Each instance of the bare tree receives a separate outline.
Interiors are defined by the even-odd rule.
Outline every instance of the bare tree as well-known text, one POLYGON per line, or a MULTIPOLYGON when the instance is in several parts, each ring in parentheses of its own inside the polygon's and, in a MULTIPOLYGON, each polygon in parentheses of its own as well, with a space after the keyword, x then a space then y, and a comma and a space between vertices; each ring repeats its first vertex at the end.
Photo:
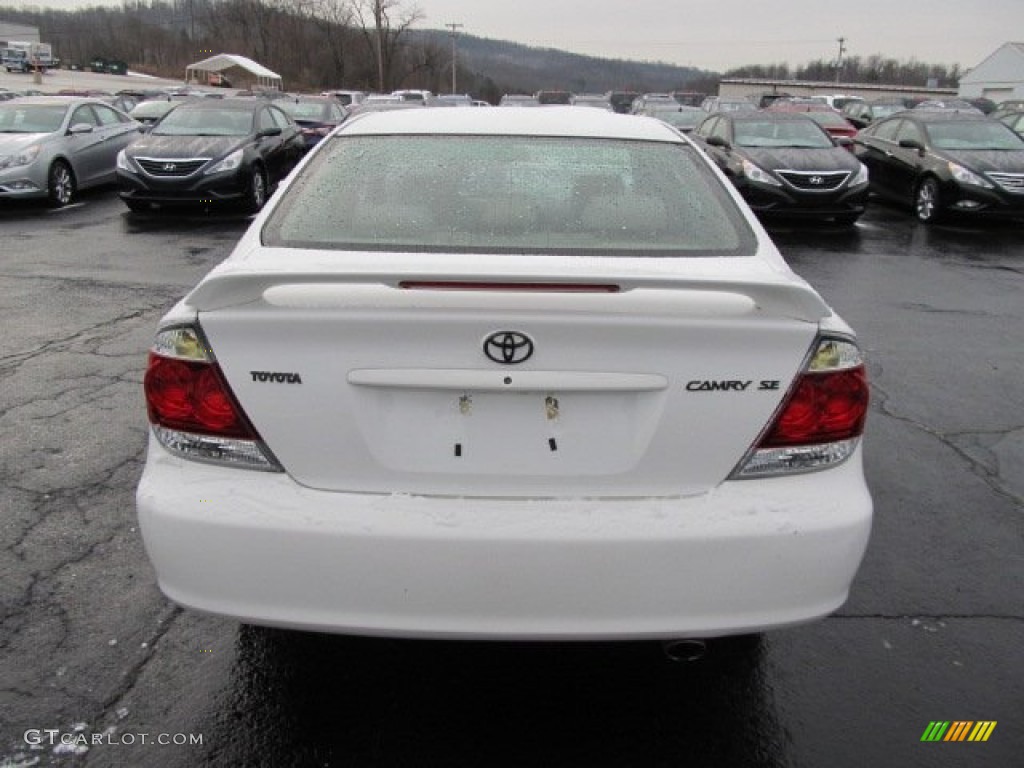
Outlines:
POLYGON ((316 26, 324 37, 330 64, 329 80, 321 85, 342 85, 346 83, 346 54, 353 24, 354 10, 349 0, 313 0, 308 9, 316 26))
POLYGON ((393 79, 392 67, 396 59, 401 37, 414 23, 423 17, 422 13, 415 5, 407 9, 403 8, 400 0, 353 0, 353 10, 364 36, 374 52, 377 64, 377 87, 379 92, 386 92, 393 79))

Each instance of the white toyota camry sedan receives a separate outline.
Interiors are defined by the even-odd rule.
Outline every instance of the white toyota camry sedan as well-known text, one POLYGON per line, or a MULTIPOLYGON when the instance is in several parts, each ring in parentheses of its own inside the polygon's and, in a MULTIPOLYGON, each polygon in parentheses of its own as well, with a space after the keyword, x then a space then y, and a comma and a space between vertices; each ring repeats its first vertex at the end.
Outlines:
POLYGON ((301 163, 227 258, 162 319, 150 352, 144 386, 152 435, 137 498, 142 534, 163 592, 181 605, 250 623, 362 635, 451 638, 580 640, 700 638, 758 632, 826 616, 844 602, 867 545, 873 509, 862 466, 861 440, 869 398, 864 361, 853 332, 806 282, 792 272, 729 182, 682 134, 654 119, 558 107, 538 110, 422 110, 372 114, 345 123, 301 163))

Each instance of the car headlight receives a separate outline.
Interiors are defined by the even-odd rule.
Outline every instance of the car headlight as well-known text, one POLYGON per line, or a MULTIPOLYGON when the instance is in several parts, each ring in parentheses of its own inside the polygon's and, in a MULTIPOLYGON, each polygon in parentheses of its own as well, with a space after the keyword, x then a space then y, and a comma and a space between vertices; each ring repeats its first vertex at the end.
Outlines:
POLYGON ((0 169, 5 169, 11 167, 15 167, 27 165, 33 162, 37 157, 40 151, 40 145, 34 145, 16 154, 3 156, 0 156, 0 169))
POLYGON ((116 161, 116 165, 117 169, 125 171, 125 172, 134 173, 135 171, 126 154, 126 150, 122 150, 117 154, 116 161))
POLYGON ((742 166, 744 175, 752 181, 775 186, 781 186, 781 183, 767 172, 753 163, 747 160, 742 160, 742 166))
POLYGON ((236 170, 241 166, 244 152, 241 148, 230 154, 207 170, 205 173, 208 174, 224 172, 236 170))
POLYGON ((867 184, 869 180, 869 174, 867 166, 861 163, 859 170, 850 185, 851 186, 857 186, 867 184))
POLYGON ((994 185, 975 173, 960 165, 950 161, 948 165, 949 170, 953 178, 959 183, 977 186, 988 189, 993 189, 994 185))

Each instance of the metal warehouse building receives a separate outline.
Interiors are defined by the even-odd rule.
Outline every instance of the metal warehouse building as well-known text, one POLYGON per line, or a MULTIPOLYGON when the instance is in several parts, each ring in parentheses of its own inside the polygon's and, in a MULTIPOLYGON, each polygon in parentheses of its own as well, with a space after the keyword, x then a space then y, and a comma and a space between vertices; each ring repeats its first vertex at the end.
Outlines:
POLYGON ((960 80, 959 95, 964 98, 986 97, 996 102, 1012 99, 1024 99, 1024 42, 1007 42, 981 62, 960 80))

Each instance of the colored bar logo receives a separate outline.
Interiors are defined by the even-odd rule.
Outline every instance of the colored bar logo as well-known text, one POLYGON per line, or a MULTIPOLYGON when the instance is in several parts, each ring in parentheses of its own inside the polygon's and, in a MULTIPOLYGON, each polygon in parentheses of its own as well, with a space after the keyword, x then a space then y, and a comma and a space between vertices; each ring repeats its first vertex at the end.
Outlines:
POLYGON ((924 742, 961 742, 965 741, 978 742, 988 741, 998 721, 930 721, 920 740, 924 742))

